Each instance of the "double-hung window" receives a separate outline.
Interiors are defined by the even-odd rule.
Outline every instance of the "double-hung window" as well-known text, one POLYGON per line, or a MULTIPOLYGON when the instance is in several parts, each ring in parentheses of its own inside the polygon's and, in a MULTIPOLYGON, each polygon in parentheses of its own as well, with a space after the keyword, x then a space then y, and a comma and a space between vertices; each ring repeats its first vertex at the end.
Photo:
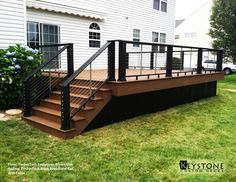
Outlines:
POLYGON ((160 33, 160 43, 166 43, 166 34, 164 33, 160 33))
MULTIPOLYGON (((155 43, 160 43, 165 44, 166 42, 166 35, 165 33, 153 32, 152 33, 152 42, 155 43)), ((160 50, 159 48, 160 53, 165 53, 165 46, 160 46, 160 50)), ((158 46, 153 46, 152 49, 155 53, 158 49, 158 46)))
MULTIPOLYGON (((136 42, 140 42, 140 30, 138 29, 133 29, 133 41, 136 42)), ((133 47, 139 47, 139 44, 133 44, 133 47)))
POLYGON ((153 9, 164 12, 167 12, 167 0, 153 0, 153 9))
MULTIPOLYGON (((164 33, 160 33, 160 43, 165 44, 166 42, 166 34, 164 33)), ((160 46, 160 53, 165 53, 165 46, 160 46)))

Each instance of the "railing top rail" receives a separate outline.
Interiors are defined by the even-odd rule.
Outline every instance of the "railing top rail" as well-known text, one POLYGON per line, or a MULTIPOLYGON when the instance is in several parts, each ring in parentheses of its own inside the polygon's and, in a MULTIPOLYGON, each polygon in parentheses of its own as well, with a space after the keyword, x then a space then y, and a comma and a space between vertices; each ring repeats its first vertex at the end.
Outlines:
POLYGON ((222 49, 205 48, 201 47, 187 46, 178 45, 168 44, 157 43, 143 42, 139 42, 126 40, 122 40, 116 39, 118 40, 110 40, 107 42, 117 42, 121 41, 126 43, 135 44, 149 45, 158 46, 172 46, 178 48, 184 48, 197 49, 201 49, 206 50, 213 51, 224 50, 222 49))
POLYGON ((69 85, 83 70, 97 58, 111 43, 112 42, 108 42, 102 46, 99 50, 86 61, 80 68, 76 71, 67 79, 62 83, 60 85, 61 87, 65 87, 69 85))
POLYGON ((57 52, 50 60, 46 61, 37 68, 34 70, 28 75, 23 79, 24 82, 33 77, 33 75, 39 71, 44 67, 47 65, 53 60, 66 49, 71 45, 69 44, 66 45, 57 52))
POLYGON ((63 46, 71 45, 74 43, 66 43, 62 44, 53 44, 39 45, 33 46, 33 48, 37 48, 50 47, 63 46))

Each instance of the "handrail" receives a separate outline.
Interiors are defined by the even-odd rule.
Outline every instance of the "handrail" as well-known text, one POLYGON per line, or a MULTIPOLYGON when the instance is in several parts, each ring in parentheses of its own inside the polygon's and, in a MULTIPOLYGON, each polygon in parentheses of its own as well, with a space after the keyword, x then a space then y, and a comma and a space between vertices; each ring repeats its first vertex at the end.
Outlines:
POLYGON ((27 76, 23 79, 24 85, 24 116, 31 116, 32 114, 32 106, 38 102, 55 88, 57 81, 61 80, 60 76, 59 76, 55 79, 51 77, 51 72, 50 63, 54 63, 53 60, 59 56, 63 51, 67 50, 67 77, 73 74, 74 69, 73 68, 73 44, 58 44, 54 45, 43 45, 40 47, 64 46, 59 50, 48 60, 42 63, 39 67, 34 70, 27 76), (32 79, 36 74, 42 72, 40 71, 46 68, 49 69, 48 74, 48 79, 44 79, 46 78, 43 74, 39 74, 36 78, 37 79, 32 79))
POLYGON ((66 45, 62 48, 49 60, 40 65, 39 67, 34 70, 28 75, 23 79, 24 82, 28 80, 33 77, 34 74, 36 73, 51 62, 53 60, 66 49, 71 45, 66 44, 68 45, 66 45))
POLYGON ((63 44, 51 44, 41 45, 31 46, 34 48, 40 48, 47 47, 51 47, 62 46, 71 45, 74 43, 65 43, 63 44))
POLYGON ((90 64, 108 47, 111 43, 112 42, 108 42, 104 45, 92 56, 76 71, 68 78, 62 83, 60 85, 61 87, 65 87, 69 85, 73 80, 74 79, 90 64))
POLYGON ((132 41, 122 40, 116 39, 118 40, 110 40, 107 42, 123 42, 131 44, 136 44, 149 45, 164 46, 171 46, 181 48, 186 48, 201 49, 199 48, 210 51, 224 50, 222 49, 215 49, 211 48, 195 47, 178 45, 170 44, 155 43, 145 42, 140 42, 132 41))

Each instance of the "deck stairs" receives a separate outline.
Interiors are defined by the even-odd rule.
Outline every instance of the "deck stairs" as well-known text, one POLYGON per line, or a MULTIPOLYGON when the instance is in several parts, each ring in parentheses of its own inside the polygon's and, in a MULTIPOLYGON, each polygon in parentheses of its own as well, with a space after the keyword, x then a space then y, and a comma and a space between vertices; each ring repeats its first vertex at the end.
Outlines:
MULTIPOLYGON (((65 139, 69 139, 82 133, 90 123, 106 105, 110 101, 112 97, 112 91, 104 85, 102 88, 100 88, 93 98, 87 103, 85 107, 72 118, 71 123, 72 128, 68 130, 61 130, 61 92, 59 84, 46 98, 42 99, 40 103, 36 105, 32 108, 32 115, 28 117, 23 117, 28 123, 38 128, 43 131, 55 136, 65 139)), ((75 80, 70 85, 72 92, 70 93, 71 101, 70 105, 71 109, 75 109, 81 106, 77 102, 78 100, 82 101, 88 98, 89 90, 92 89, 96 90, 96 87, 88 87, 86 81, 81 82, 81 80, 75 80), (76 93, 84 93, 83 95, 79 95, 76 93)))

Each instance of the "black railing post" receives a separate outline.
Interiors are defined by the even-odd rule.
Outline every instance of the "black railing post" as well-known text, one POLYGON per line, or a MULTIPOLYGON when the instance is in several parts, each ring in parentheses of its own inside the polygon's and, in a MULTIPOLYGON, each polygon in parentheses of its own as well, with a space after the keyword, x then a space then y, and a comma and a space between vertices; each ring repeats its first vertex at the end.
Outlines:
POLYGON ((74 59, 73 48, 73 44, 70 44, 68 48, 67 49, 67 62, 68 76, 67 74, 68 77, 74 73, 74 59))
POLYGON ((204 49, 200 48, 198 50, 198 54, 197 67, 197 74, 202 74, 202 64, 203 50, 204 49))
POLYGON ((169 45, 167 47, 167 55, 166 70, 166 77, 172 77, 172 70, 173 56, 173 46, 169 45))
POLYGON ((115 41, 112 41, 110 45, 108 47, 108 81, 116 81, 115 76, 115 41))
POLYGON ((216 70, 220 72, 222 71, 223 57, 223 50, 217 50, 217 65, 216 70))
POLYGON ((126 42, 122 41, 119 41, 119 76, 118 81, 126 81, 126 42))
POLYGON ((26 80, 24 83, 24 116, 27 117, 31 116, 32 114, 31 98, 31 93, 30 84, 30 80, 26 80))
POLYGON ((181 63, 179 64, 181 64, 180 67, 182 71, 184 67, 184 55, 185 55, 184 51, 181 51, 181 57, 180 55, 181 59, 180 58, 181 63))
POLYGON ((151 52, 150 55, 150 69, 154 69, 154 52, 151 52))
POLYGON ((70 89, 69 85, 65 87, 61 87, 61 129, 63 130, 67 130, 71 129, 71 125, 70 110, 70 89))

